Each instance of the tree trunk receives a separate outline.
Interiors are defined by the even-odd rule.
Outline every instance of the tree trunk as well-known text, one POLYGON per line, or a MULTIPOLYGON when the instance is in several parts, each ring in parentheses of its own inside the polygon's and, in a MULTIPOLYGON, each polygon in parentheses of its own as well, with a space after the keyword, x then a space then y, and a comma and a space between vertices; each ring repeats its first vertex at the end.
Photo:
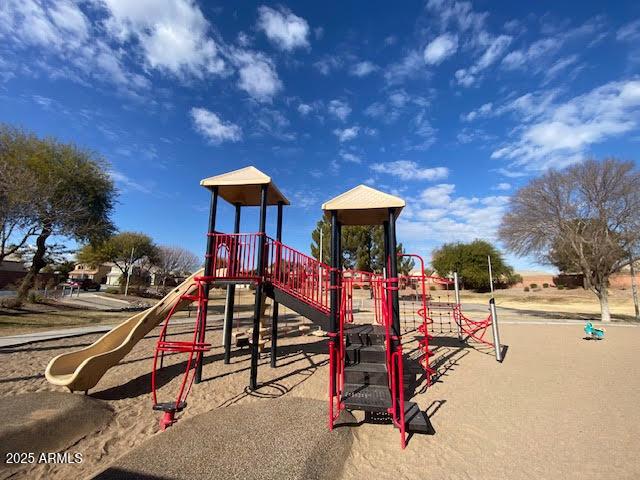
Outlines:
POLYGON ((46 251, 46 241, 51 234, 51 227, 44 227, 36 239, 36 250, 35 250, 31 266, 27 274, 24 278, 17 292, 18 299, 22 301, 25 300, 30 290, 34 284, 35 280, 41 269, 46 266, 46 262, 44 259, 46 251))
POLYGON ((606 285, 600 288, 602 289, 596 293, 600 301, 601 313, 601 318, 602 322, 610 322, 611 320, 609 308, 608 297, 608 293, 606 285))

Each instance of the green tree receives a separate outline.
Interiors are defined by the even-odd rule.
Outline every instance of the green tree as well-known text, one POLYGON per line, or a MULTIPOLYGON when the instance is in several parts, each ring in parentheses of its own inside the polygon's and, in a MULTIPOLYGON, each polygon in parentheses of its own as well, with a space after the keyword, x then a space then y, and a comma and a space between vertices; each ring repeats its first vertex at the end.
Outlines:
POLYGON ((134 232, 121 232, 98 244, 88 244, 81 248, 77 255, 78 261, 95 266, 107 262, 113 262, 121 272, 123 277, 127 275, 131 267, 142 262, 149 265, 156 265, 159 261, 159 250, 150 237, 142 233, 134 232))
POLYGON ((445 244, 433 252, 432 265, 439 275, 447 276, 457 272, 461 283, 465 288, 481 290, 488 290, 490 286, 488 270, 488 256, 490 256, 494 282, 498 285, 511 285, 518 279, 512 268, 505 263, 499 250, 489 243, 482 240, 476 240, 470 243, 453 243, 445 244))
MULTIPOLYGON (((384 266, 384 230, 382 226, 344 226, 342 230, 342 249, 343 255, 342 268, 381 273, 384 266)), ((323 216, 312 233, 311 253, 314 258, 319 259, 320 245, 320 232, 323 232, 323 263, 330 264, 331 260, 331 235, 330 222, 323 216)), ((405 275, 415 266, 412 258, 399 258, 398 263, 398 272, 405 275)), ((404 253, 404 246, 400 242, 397 247, 398 252, 404 253)))
POLYGON ((38 274, 47 264, 48 239, 53 236, 72 238, 78 241, 96 241, 108 235, 114 229, 110 218, 116 193, 112 180, 108 174, 105 161, 94 153, 71 144, 62 143, 50 138, 41 139, 31 134, 2 124, 0 128, 0 171, 11 172, 11 180, 3 179, 0 183, 0 195, 10 199, 11 206, 3 211, 0 218, 3 244, 24 245, 29 237, 35 237, 35 248, 31 249, 31 265, 18 290, 18 299, 26 297, 38 274), (11 237, 18 239, 11 244, 11 237), (24 208, 24 202, 28 202, 28 208, 24 208))

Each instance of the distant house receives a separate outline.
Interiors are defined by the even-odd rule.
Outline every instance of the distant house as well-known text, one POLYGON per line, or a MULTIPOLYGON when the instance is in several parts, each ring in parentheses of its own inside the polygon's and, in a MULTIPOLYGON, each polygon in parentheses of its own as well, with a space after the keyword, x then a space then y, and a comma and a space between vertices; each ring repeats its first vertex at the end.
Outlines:
POLYGON ((522 277, 522 281, 515 284, 513 287, 522 287, 529 286, 532 284, 538 285, 540 287, 544 284, 555 285, 558 277, 556 274, 550 272, 540 271, 530 271, 524 270, 514 272, 522 277))
POLYGON ((9 285, 15 285, 20 282, 22 278, 26 275, 28 268, 22 259, 14 255, 10 255, 0 262, 0 289, 4 288, 9 285))
POLYGON ((85 279, 89 279, 102 284, 108 283, 108 275, 114 265, 110 263, 102 264, 96 267, 93 267, 87 264, 77 263, 75 267, 69 274, 69 279, 73 281, 77 281, 85 279))

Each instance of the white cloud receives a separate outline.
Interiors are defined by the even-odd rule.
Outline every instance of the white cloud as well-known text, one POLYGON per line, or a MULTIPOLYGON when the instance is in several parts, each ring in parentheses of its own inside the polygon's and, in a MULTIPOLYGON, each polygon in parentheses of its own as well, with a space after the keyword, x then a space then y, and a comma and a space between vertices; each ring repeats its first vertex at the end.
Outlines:
POLYGON ((476 62, 474 65, 466 69, 460 69, 455 72, 455 77, 459 84, 468 87, 474 84, 479 74, 499 59, 507 49, 513 37, 506 35, 500 35, 489 42, 488 46, 480 58, 476 62))
POLYGON ((153 193, 150 187, 142 184, 132 179, 128 176, 120 171, 113 170, 108 172, 113 181, 119 186, 122 191, 125 192, 132 190, 139 191, 137 192, 148 194, 153 193))
POLYGON ((470 122, 476 119, 488 116, 492 111, 493 107, 493 103, 489 102, 479 107, 477 110, 474 110, 465 115, 462 115, 462 119, 468 122, 470 122))
POLYGON ((445 0, 429 0, 426 7, 430 12, 438 16, 441 24, 441 29, 444 30, 451 26, 455 27, 463 32, 468 30, 475 31, 482 29, 488 14, 474 12, 471 3, 467 1, 445 0))
POLYGON ((343 160, 348 162, 353 163, 359 164, 362 163, 361 157, 355 154, 349 152, 341 151, 339 154, 343 160))
POLYGON ((281 141, 291 141, 297 139, 297 134, 287 129, 289 128, 291 123, 286 116, 276 109, 268 108, 261 108, 253 117, 256 127, 252 135, 260 136, 261 135, 267 135, 275 138, 281 141))
POLYGON ((502 182, 500 183, 499 183, 494 187, 493 188, 494 190, 505 191, 509 190, 513 187, 512 186, 510 183, 502 182))
POLYGON ((437 167, 429 168, 421 167, 417 162, 405 160, 399 160, 382 163, 373 163, 370 167, 374 172, 378 173, 391 175, 407 181, 412 180, 426 180, 431 181, 444 179, 448 176, 449 170, 445 167, 437 167))
POLYGON ((360 129, 357 125, 352 127, 343 129, 335 129, 333 132, 337 137, 340 142, 345 142, 350 141, 354 139, 358 136, 360 129))
POLYGON ((421 141, 417 143, 406 143, 405 148, 412 150, 422 151, 426 150, 435 142, 437 130, 432 125, 427 117, 426 110, 422 109, 417 114, 411 123, 413 129, 413 133, 421 138, 421 141))
POLYGON ((0 3, 0 41, 10 45, 18 60, 24 48, 33 48, 38 57, 30 66, 28 74, 37 75, 36 69, 44 70, 50 78, 65 78, 90 87, 96 80, 114 83, 120 91, 137 97, 151 86, 148 76, 154 71, 188 82, 194 78, 208 81, 212 76, 227 77, 237 70, 239 87, 258 101, 269 101, 283 87, 272 60, 262 53, 245 49, 247 42, 238 37, 243 47, 227 46, 204 16, 195 0, 139 0, 132 2, 121 0, 99 0, 85 1, 65 0, 49 1, 25 0, 6 0, 0 3))
POLYGON ((301 103, 297 108, 298 112, 302 115, 305 116, 309 114, 309 113, 313 111, 313 107, 312 106, 307 104, 301 103))
POLYGON ((418 199, 414 201, 412 209, 399 219, 398 230, 402 238, 424 244, 424 242, 435 242, 439 245, 444 242, 461 241, 471 241, 477 238, 491 240, 495 240, 496 232, 509 200, 508 196, 466 197, 455 197, 455 184, 439 184, 422 191, 418 199))
POLYGON ((282 87, 282 83, 279 78, 274 65, 270 58, 259 52, 255 52, 247 50, 235 49, 231 53, 232 60, 238 69, 239 78, 238 87, 248 93, 251 97, 260 102, 270 102, 282 87))
POLYGON ((390 64, 386 69, 384 73, 384 78, 389 85, 399 84, 410 78, 414 77, 423 70, 425 65, 423 57, 418 51, 414 50, 408 53, 403 59, 398 62, 390 64))
POLYGON ((138 90, 147 88, 150 84, 147 78, 139 74, 128 71, 125 65, 124 52, 120 49, 114 48, 102 38, 96 38, 89 19, 75 2, 62 0, 55 3, 44 3, 33 0, 6 0, 0 3, 0 40, 16 54, 18 60, 22 61, 22 49, 35 48, 37 52, 54 58, 57 62, 47 63, 43 57, 30 65, 29 72, 33 74, 33 68, 43 69, 51 78, 66 78, 77 83, 88 85, 93 81, 106 81, 117 85, 119 91, 132 94, 138 90))
POLYGON ((329 102, 328 109, 329 113, 333 115, 342 121, 345 121, 351 112, 352 110, 347 102, 345 101, 335 99, 329 102))
POLYGON ((558 38, 543 38, 545 39, 538 40, 531 44, 527 50, 516 50, 511 52, 504 57, 502 61, 502 66, 509 70, 514 70, 526 67, 531 67, 532 62, 536 62, 540 59, 559 49, 562 43, 562 41, 558 38))
POLYGON ((450 195, 455 191, 455 185, 451 184, 439 184, 423 190, 420 194, 420 200, 426 205, 432 207, 443 207, 448 206, 451 202, 450 195))
POLYGON ((640 80, 627 80, 629 81, 612 82, 596 88, 586 94, 575 97, 563 103, 548 106, 544 109, 531 109, 539 113, 531 116, 531 122, 523 125, 517 130, 519 138, 492 152, 492 157, 512 160, 512 167, 520 166, 530 170, 541 170, 552 166, 561 167, 584 158, 586 148, 614 136, 631 131, 637 127, 640 116, 640 80))
POLYGON ((316 61, 313 65, 321 74, 326 76, 330 74, 332 71, 336 70, 342 66, 342 61, 340 57, 333 55, 324 55, 320 60, 316 61))
POLYGON ((151 68, 170 72, 177 75, 194 75, 202 79, 208 74, 221 74, 225 68, 225 61, 220 57, 218 45, 209 34, 210 26, 196 3, 192 0, 163 0, 160 4, 155 0, 138 0, 134 2, 118 0, 100 0, 110 15, 104 23, 111 36, 123 42, 132 41, 139 43, 147 65, 151 68))
POLYGON ((262 6, 258 8, 258 29, 262 30, 270 40, 281 49, 286 51, 290 51, 296 48, 305 47, 309 46, 308 38, 310 30, 306 20, 297 16, 285 7, 280 7, 276 10, 266 6, 262 6))
MULTIPOLYGON (((577 63, 578 59, 578 55, 573 54, 559 59, 555 62, 550 67, 545 70, 546 83, 560 72, 577 63)), ((573 71, 575 76, 576 70, 579 71, 580 67, 573 71)))
POLYGON ((353 65, 350 70, 349 73, 354 76, 361 77, 367 76, 375 71, 379 68, 378 66, 369 61, 362 61, 353 65))
POLYGON ((425 47, 423 55, 425 62, 430 65, 437 65, 456 52, 458 47, 458 39, 456 35, 446 33, 439 36, 434 39, 425 47))
POLYGON ((618 41, 631 42, 636 42, 640 41, 640 19, 638 19, 626 24, 619 29, 616 33, 616 38, 618 41))
POLYGON ((241 128, 239 126, 229 122, 223 122, 217 114, 206 109, 193 107, 190 112, 190 115, 196 130, 214 144, 219 144, 225 141, 238 142, 242 136, 241 128))

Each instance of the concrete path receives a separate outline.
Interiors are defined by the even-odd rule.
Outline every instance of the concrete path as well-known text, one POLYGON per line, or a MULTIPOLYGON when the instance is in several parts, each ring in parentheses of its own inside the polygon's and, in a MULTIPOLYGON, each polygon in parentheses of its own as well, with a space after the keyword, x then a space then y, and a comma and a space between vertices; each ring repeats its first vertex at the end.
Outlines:
POLYGON ((110 297, 99 293, 87 292, 81 292, 77 295, 63 297, 58 300, 61 303, 71 305, 73 306, 105 311, 116 310, 120 310, 132 305, 131 303, 125 300, 110 297))
POLYGON ((153 436, 140 446, 127 453, 104 471, 92 478, 103 480, 126 479, 157 479, 190 480, 194 479, 239 480, 326 480, 339 478, 352 442, 352 431, 348 428, 336 428, 332 433, 327 427, 327 406, 325 401, 288 397, 264 400, 221 408, 180 421, 166 431, 153 436))
MULTIPOLYGON (((120 324, 106 324, 99 325, 38 332, 9 336, 0 336, 0 348, 12 347, 39 342, 79 336, 93 334, 104 333, 109 331, 120 324)), ((171 325, 193 324, 194 318, 179 320, 172 320, 171 325)))

